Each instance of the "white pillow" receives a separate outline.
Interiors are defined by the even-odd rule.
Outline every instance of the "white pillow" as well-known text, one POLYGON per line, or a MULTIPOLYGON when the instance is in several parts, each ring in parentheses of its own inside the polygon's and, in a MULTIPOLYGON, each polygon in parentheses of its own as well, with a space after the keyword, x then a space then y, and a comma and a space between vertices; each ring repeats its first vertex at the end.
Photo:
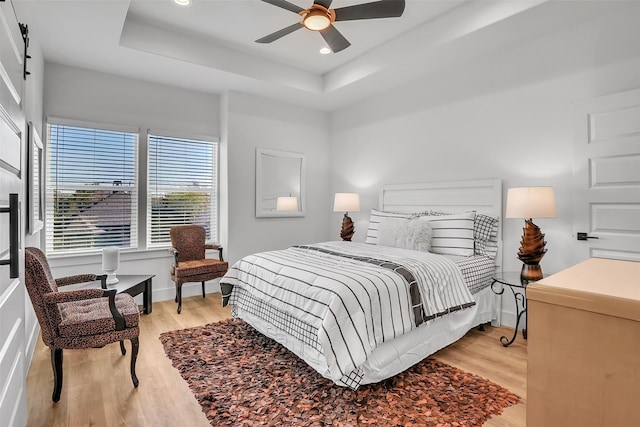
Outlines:
POLYGON ((400 213, 394 212, 382 211, 375 209, 371 209, 371 213, 370 215, 366 238, 365 242, 372 244, 378 244, 378 230, 379 224, 387 218, 399 218, 410 219, 415 215, 411 213, 400 213))
POLYGON ((430 216, 419 216, 420 220, 426 221, 430 224, 432 229, 431 252, 441 254, 469 256, 474 255, 474 226, 475 212, 471 211, 457 214, 430 216))
POLYGON ((417 219, 386 218, 378 224, 378 231, 377 244, 380 245, 426 252, 430 251, 432 232, 431 226, 428 222, 417 219))

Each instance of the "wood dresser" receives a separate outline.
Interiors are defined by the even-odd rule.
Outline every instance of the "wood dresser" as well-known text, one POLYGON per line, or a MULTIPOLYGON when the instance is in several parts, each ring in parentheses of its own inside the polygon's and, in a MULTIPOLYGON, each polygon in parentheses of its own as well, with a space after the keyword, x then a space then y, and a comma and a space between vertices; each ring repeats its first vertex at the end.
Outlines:
POLYGON ((622 261, 593 258, 527 286, 528 313, 527 427, 603 426, 640 426, 640 262, 622 261))

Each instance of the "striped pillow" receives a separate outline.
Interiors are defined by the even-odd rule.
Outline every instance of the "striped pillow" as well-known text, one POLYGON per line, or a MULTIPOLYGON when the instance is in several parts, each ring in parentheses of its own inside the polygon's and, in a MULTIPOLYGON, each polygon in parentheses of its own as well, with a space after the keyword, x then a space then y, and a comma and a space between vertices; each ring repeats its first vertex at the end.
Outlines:
POLYGON ((470 256, 474 256, 474 227, 475 211, 461 213, 448 215, 422 216, 418 218, 429 222, 432 228, 431 252, 439 254, 470 256))
MULTIPOLYGON (((474 253, 475 255, 486 256, 492 259, 497 258, 498 246, 498 241, 497 237, 498 233, 499 219, 495 217, 477 213, 474 222, 474 234, 475 246, 474 253)), ((434 216, 451 215, 451 212, 431 211, 427 211, 418 215, 430 215, 434 216)))
POLYGON ((365 242, 372 244, 378 244, 378 230, 380 223, 384 221, 387 218, 396 218, 409 219, 413 218, 416 214, 408 213, 400 213, 394 212, 382 211, 375 209, 371 209, 371 211, 367 233, 365 242))

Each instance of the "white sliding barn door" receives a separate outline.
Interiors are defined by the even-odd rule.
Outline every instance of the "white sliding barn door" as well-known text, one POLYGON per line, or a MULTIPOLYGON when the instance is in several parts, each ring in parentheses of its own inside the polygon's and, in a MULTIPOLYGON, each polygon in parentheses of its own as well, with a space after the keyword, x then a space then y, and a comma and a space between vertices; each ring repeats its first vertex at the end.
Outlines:
POLYGON ((576 263, 592 257, 640 261, 640 89, 609 95, 576 104, 574 120, 574 230, 576 263), (578 240, 578 233, 586 233, 588 238, 584 240, 578 240))
MULTIPOLYGON (((21 178, 25 173, 22 166, 25 162, 22 157, 23 147, 26 143, 25 120, 22 108, 23 68, 23 53, 24 45, 19 27, 10 1, 0 2, 0 207, 5 208, 9 206, 9 193, 18 193, 18 199, 22 201, 22 183, 21 178)), ((21 426, 27 423, 25 331, 25 287, 20 277, 10 278, 10 265, 0 265, 0 426, 21 426)), ((7 261, 10 256, 10 214, 3 211, 0 215, 0 260, 7 261)), ((15 220, 18 234, 14 242, 20 241, 23 234, 20 222, 15 220)), ((18 271, 22 271, 22 251, 18 251, 17 257, 20 261, 18 271)), ((19 210, 16 220, 20 218, 23 213, 19 210)))

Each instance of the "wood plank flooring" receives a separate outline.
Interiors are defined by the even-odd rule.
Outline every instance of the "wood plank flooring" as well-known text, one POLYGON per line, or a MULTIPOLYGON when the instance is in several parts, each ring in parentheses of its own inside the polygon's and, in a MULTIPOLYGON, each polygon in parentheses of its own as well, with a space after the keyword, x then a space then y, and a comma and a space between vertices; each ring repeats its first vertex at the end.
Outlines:
MULTIPOLYGON (((154 302, 152 315, 141 315, 140 351, 137 364, 137 373, 140 383, 138 389, 133 388, 129 372, 130 355, 121 356, 118 343, 100 349, 64 350, 64 378, 61 399, 55 405, 51 400, 53 381, 49 349, 39 339, 27 377, 28 426, 113 426, 117 425, 144 426, 209 426, 208 422, 188 386, 166 356, 158 338, 161 332, 206 324, 230 317, 230 310, 221 307, 220 294, 208 294, 206 298, 198 297, 185 298, 181 315, 176 314, 176 304, 172 301, 154 302)), ((494 381, 522 397, 522 402, 506 410, 501 416, 490 419, 484 426, 525 426, 526 392, 526 369, 527 349, 521 333, 512 347, 504 348, 498 340, 501 335, 511 335, 511 329, 487 327, 485 332, 473 330, 459 341, 434 355, 439 360, 494 381)))

